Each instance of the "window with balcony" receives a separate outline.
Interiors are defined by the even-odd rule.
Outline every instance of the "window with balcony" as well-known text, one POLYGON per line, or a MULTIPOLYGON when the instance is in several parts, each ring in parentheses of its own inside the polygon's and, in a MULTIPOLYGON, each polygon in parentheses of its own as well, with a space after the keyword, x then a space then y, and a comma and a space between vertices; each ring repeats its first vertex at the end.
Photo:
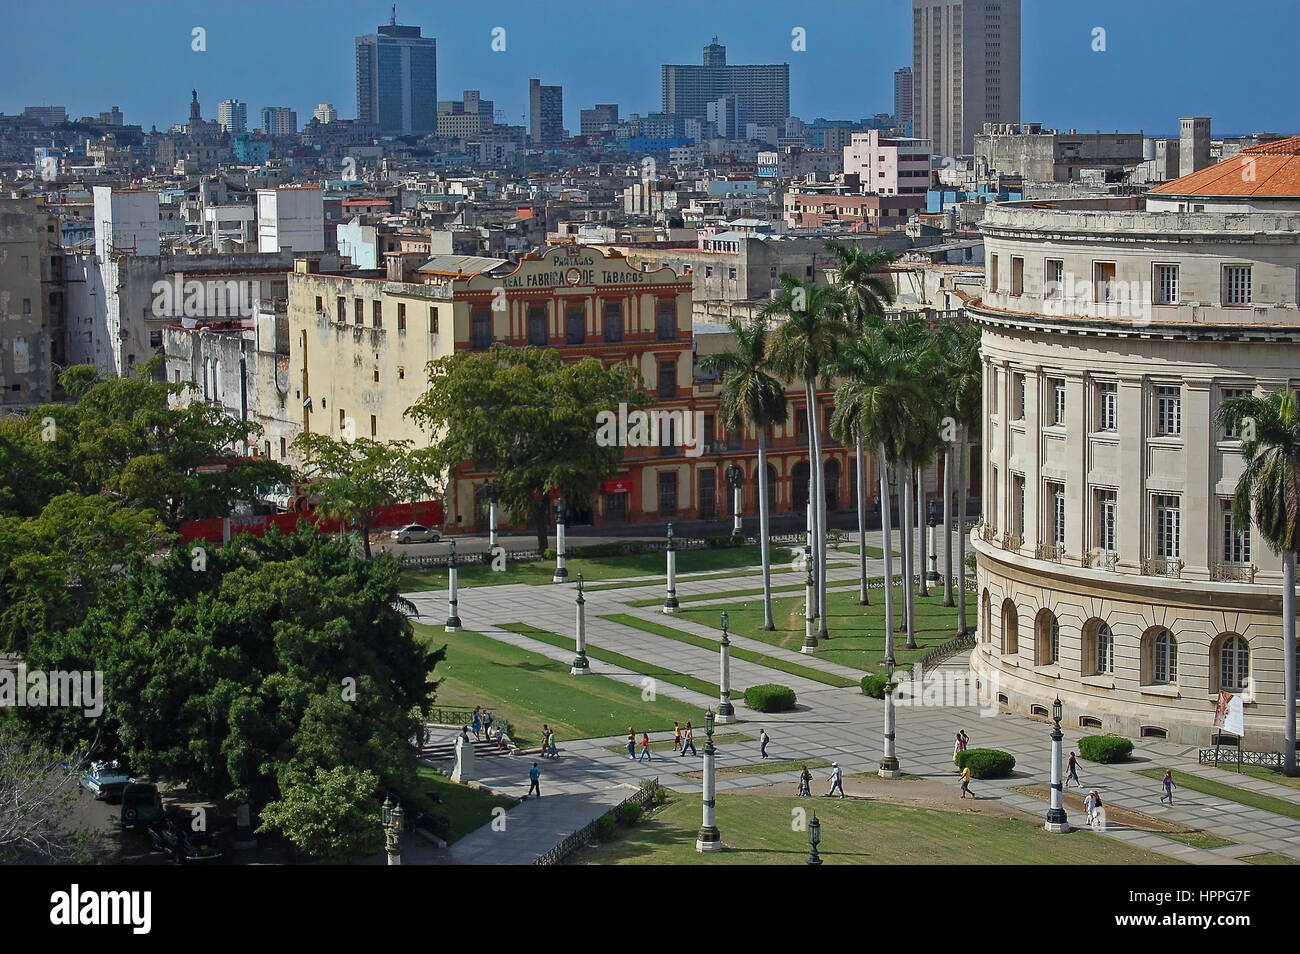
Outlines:
POLYGON ((1158 436, 1179 436, 1181 432, 1181 388, 1177 386, 1157 386, 1155 390, 1156 416, 1155 431, 1158 436))
POLYGON ((677 316, 675 299, 659 299, 656 308, 656 314, 657 336, 658 340, 674 340, 677 336, 677 316))
POLYGON ((472 350, 486 350, 491 347, 493 337, 492 320, 493 316, 490 307, 482 306, 471 309, 471 339, 470 346, 472 350))
POLYGON ((1154 304, 1161 305, 1175 305, 1179 303, 1179 266, 1168 264, 1155 264, 1153 268, 1153 284, 1154 304))
POLYGON ((996 293, 998 290, 998 265, 999 257, 995 252, 989 256, 989 262, 987 271, 988 289, 989 293, 996 293))
POLYGON ((1109 553, 1117 553, 1117 492, 1113 490, 1096 490, 1095 495, 1095 508, 1097 520, 1094 544, 1097 549, 1109 553))
POLYGON ((1048 521, 1045 529, 1048 542, 1055 547, 1063 547, 1065 543, 1066 497, 1065 485, 1058 482, 1046 482, 1046 496, 1048 504, 1048 521))
MULTIPOLYGON (((1250 396, 1254 391, 1249 388, 1223 388, 1221 392, 1221 403, 1233 399, 1250 396)), ((1241 422, 1235 422, 1225 428, 1223 436, 1225 440, 1241 440, 1241 422)))
POLYGON ((1012 524, 1012 533, 1023 540, 1025 525, 1026 503, 1026 483, 1024 475, 1012 474, 1012 512, 1011 516, 1012 524))
POLYGON ((1012 372, 1012 411, 1011 420, 1016 421, 1024 421, 1026 411, 1026 377, 1024 373, 1012 372))
POLYGON ((1097 431, 1114 432, 1117 428, 1118 391, 1116 383, 1098 383, 1096 387, 1097 401, 1097 431))
POLYGON ((1231 499, 1221 499, 1221 517, 1223 532, 1223 562, 1229 564, 1249 564, 1251 560, 1251 540, 1249 524, 1239 524, 1235 517, 1231 499))
POLYGON ((586 342, 586 320, 585 307, 581 304, 570 304, 566 309, 566 344, 573 345, 579 345, 586 342))
POLYGON ((605 302, 603 308, 603 324, 604 342, 609 343, 623 342, 624 328, 623 306, 621 302, 605 302))
POLYGON ((1179 496, 1158 494, 1153 496, 1154 524, 1155 539, 1154 544, 1155 556, 1164 559, 1177 559, 1181 554, 1180 542, 1181 516, 1179 496))
POLYGON ((1252 302, 1251 266, 1245 265, 1232 265, 1223 267, 1222 283, 1223 287, 1223 305, 1230 307, 1240 307, 1249 306, 1252 302))

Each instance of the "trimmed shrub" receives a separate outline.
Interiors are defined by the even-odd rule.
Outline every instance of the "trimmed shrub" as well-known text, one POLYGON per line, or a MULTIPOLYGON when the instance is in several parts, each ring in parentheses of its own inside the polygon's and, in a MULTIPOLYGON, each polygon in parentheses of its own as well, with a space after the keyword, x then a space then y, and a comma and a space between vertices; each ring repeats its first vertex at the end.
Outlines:
POLYGON ((545 550, 543 555, 545 560, 554 560, 557 556, 557 552, 555 548, 548 547, 545 550))
POLYGON ((613 813, 608 813, 598 818, 595 824, 595 834, 598 841, 603 842, 607 842, 613 839, 616 832, 617 822, 613 813))
POLYGON ((668 798, 668 790, 654 778, 641 782, 641 789, 650 791, 650 805, 659 806, 665 804, 668 798))
POLYGON ((710 535, 705 537, 705 543, 708 548, 713 549, 727 548, 733 545, 732 541, 732 537, 720 535, 710 535))
POLYGON ((1133 751, 1132 741, 1122 737, 1110 735, 1085 736, 1079 740, 1078 748, 1080 755, 1089 761, 1106 764, 1125 761, 1133 751))
POLYGON ((969 767, 972 777, 978 779, 1010 777, 1015 765, 1015 758, 1007 752, 994 749, 969 749, 955 754, 958 768, 969 767))
POLYGON ((626 827, 630 827, 635 825, 642 815, 643 808, 639 803, 629 801, 619 805, 616 810, 616 814, 618 823, 626 827))
POLYGON ((744 546, 747 540, 746 534, 742 531, 734 531, 729 538, 729 545, 733 547, 739 547, 744 546))
POLYGON ((794 691, 787 687, 775 684, 763 684, 746 689, 744 695, 744 704, 750 708, 762 712, 781 712, 793 710, 796 704, 796 695, 794 691))
POLYGON ((888 683, 888 677, 884 674, 871 674, 864 677, 860 683, 863 693, 877 699, 883 699, 885 695, 885 688, 888 683))

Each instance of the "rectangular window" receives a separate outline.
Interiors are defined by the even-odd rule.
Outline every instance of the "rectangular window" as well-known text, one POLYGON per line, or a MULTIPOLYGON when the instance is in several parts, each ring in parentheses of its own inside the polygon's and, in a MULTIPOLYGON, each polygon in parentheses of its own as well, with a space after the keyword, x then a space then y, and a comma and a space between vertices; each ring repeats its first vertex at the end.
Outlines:
POLYGON ((545 304, 533 304, 528 306, 527 314, 528 328, 528 344, 536 346, 545 346, 548 341, 547 309, 545 304))
POLYGON ((406 303, 398 303, 397 308, 397 330, 403 333, 406 329, 406 303))
POLYGON ((1117 552, 1117 492, 1113 490, 1097 490, 1095 493, 1097 522, 1095 544, 1097 549, 1112 553, 1117 552))
POLYGON ((373 327, 377 329, 382 328, 383 319, 382 318, 382 303, 378 300, 372 301, 372 315, 373 327))
POLYGON ((1180 556, 1180 498, 1172 495, 1154 495, 1153 502, 1155 517, 1155 553, 1157 557, 1168 558, 1176 558, 1180 556))
POLYGON ((1156 435, 1176 436, 1181 434, 1181 388, 1177 386, 1160 386, 1155 388, 1156 404, 1156 435))
POLYGON ((1063 299, 1064 281, 1064 275, 1063 260, 1057 259, 1046 259, 1044 297, 1049 300, 1059 300, 1063 299))
POLYGON ((1240 527, 1234 517, 1231 499, 1221 499, 1221 506, 1223 533, 1223 562, 1233 564, 1249 564, 1251 560, 1250 526, 1240 527))
POLYGON ((489 307, 483 306, 471 309, 471 339, 470 346, 472 350, 486 350, 491 347, 493 337, 492 320, 492 313, 489 307))
POLYGON ((1012 420, 1019 421, 1024 420, 1026 405, 1026 385, 1024 373, 1012 372, 1012 420))
POLYGON ((1094 264, 1094 300, 1099 303, 1109 303, 1114 301, 1116 263, 1098 262, 1094 264))
POLYGON ((1048 523, 1046 528, 1048 540, 1054 545, 1060 547, 1064 546, 1065 540, 1065 510, 1066 500, 1064 484, 1049 481, 1046 485, 1046 494, 1049 506, 1048 523))
POLYGON ((1047 410, 1047 418, 1050 426, 1065 427, 1066 402, 1066 384, 1064 379, 1058 378, 1048 378, 1048 397, 1051 403, 1047 410))
POLYGON ((1024 261, 1023 257, 1016 256, 1011 257, 1011 295, 1015 296, 1019 296, 1023 294, 1023 281, 1024 261))
POLYGON ((1154 303, 1161 305, 1174 305, 1179 303, 1179 269, 1178 265, 1156 264, 1154 268, 1153 288, 1155 299, 1154 303))
POLYGON ((586 323, 585 306, 581 304, 569 304, 566 309, 566 344, 573 345, 579 345, 586 342, 586 323))
POLYGON ((374 415, 370 415, 370 436, 374 439, 377 435, 377 417, 374 415))
POLYGON ((657 395, 661 398, 677 398, 677 366, 674 360, 661 359, 658 366, 658 382, 657 395))
MULTIPOLYGON (((1221 401, 1226 401, 1251 395, 1254 392, 1249 388, 1224 388, 1221 392, 1221 401)), ((1240 439, 1240 422, 1227 426, 1224 431, 1224 439, 1233 440, 1240 439)))
POLYGON ((664 517, 676 516, 677 512, 677 475, 674 471, 669 473, 662 473, 658 475, 659 504, 659 516, 664 517))
POLYGON ((364 300, 357 297, 354 301, 354 321, 356 325, 360 326, 364 324, 364 300))
POLYGON ((434 335, 438 334, 438 310, 436 306, 429 306, 429 334, 434 335))
POLYGON ((324 310, 323 305, 323 300, 322 296, 315 296, 315 302, 316 310, 318 314, 323 314, 324 310))
POLYGON ((1248 306, 1252 303, 1251 266, 1224 266, 1223 273, 1223 305, 1228 306, 1248 306))
POLYGON ((988 289, 990 293, 996 293, 998 290, 998 254, 992 254, 989 256, 988 279, 988 289))
POLYGON ((603 317, 604 339, 607 343, 623 342, 624 326, 622 302, 604 302, 603 317))
POLYGON ((677 336, 676 299, 659 299, 656 306, 657 328, 657 340, 674 340, 677 336))
POLYGON ((1117 412, 1118 396, 1116 383, 1098 383, 1097 388, 1098 405, 1097 410, 1098 415, 1097 430, 1102 431, 1115 431, 1117 427, 1117 412))
POLYGON ((337 310, 336 321, 339 323, 346 323, 346 299, 342 296, 337 296, 337 310))
POLYGON ((1012 474, 1012 491, 1013 495, 1012 504, 1012 532, 1023 539, 1024 534, 1026 505, 1025 494, 1025 476, 1017 474, 1012 474))

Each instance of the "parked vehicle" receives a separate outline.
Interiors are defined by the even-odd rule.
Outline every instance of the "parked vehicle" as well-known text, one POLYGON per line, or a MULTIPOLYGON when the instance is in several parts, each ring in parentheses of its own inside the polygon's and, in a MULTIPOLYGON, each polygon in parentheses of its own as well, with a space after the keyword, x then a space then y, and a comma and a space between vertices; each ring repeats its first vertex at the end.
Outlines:
POLYGON ((169 818, 165 818, 149 828, 149 836, 155 850, 169 854, 175 863, 182 864, 218 860, 222 858, 222 853, 216 845, 215 840, 209 832, 195 832, 169 818))
POLYGON ((143 827, 146 828, 163 820, 163 808, 161 796, 156 785, 135 783, 126 786, 122 794, 121 826, 125 831, 143 827))
POLYGON ((81 785, 94 794, 95 800, 109 800, 121 797, 126 787, 134 782, 134 778, 122 771, 120 763, 115 761, 92 761, 90 768, 81 778, 81 785))
POLYGON ((395 541, 400 544, 415 543, 435 543, 441 541, 441 531, 416 524, 410 524, 393 531, 392 536, 395 541))

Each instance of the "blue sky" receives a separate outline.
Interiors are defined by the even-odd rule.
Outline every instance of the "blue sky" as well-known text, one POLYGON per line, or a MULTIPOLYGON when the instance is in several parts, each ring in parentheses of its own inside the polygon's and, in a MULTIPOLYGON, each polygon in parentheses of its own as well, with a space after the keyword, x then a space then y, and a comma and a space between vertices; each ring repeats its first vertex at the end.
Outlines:
MULTIPOLYGON (((439 99, 458 98, 464 88, 479 88, 516 124, 526 112, 528 78, 565 86, 565 125, 576 133, 579 109, 600 102, 619 102, 624 114, 659 109, 660 63, 699 63, 702 48, 715 33, 728 48, 728 62, 789 62, 793 113, 803 118, 857 118, 892 109, 892 71, 911 62, 911 0, 570 0, 563 2, 504 0, 405 1, 398 3, 398 22, 420 26, 437 39, 439 99), (506 52, 491 50, 492 29, 506 28, 506 52), (793 28, 806 31, 807 52, 791 51, 793 28)), ((93 115, 118 103, 129 122, 164 127, 187 119, 190 88, 198 89, 206 118, 215 119, 218 101, 231 97, 248 102, 251 125, 264 105, 291 105, 305 124, 317 102, 333 102, 344 119, 356 116, 353 38, 389 21, 389 4, 345 0, 207 0, 45 0, 6 4, 0 47, 5 65, 0 110, 12 114, 29 105, 66 105, 73 116, 93 115), (192 28, 205 28, 207 52, 191 51, 192 28)), ((1022 119, 1080 131, 1141 129, 1150 134, 1176 134, 1180 115, 1211 115, 1215 135, 1257 131, 1300 132, 1293 40, 1300 25, 1300 4, 1289 0, 1023 0, 1022 119), (1106 52, 1091 50, 1096 27, 1105 29, 1106 52)))

